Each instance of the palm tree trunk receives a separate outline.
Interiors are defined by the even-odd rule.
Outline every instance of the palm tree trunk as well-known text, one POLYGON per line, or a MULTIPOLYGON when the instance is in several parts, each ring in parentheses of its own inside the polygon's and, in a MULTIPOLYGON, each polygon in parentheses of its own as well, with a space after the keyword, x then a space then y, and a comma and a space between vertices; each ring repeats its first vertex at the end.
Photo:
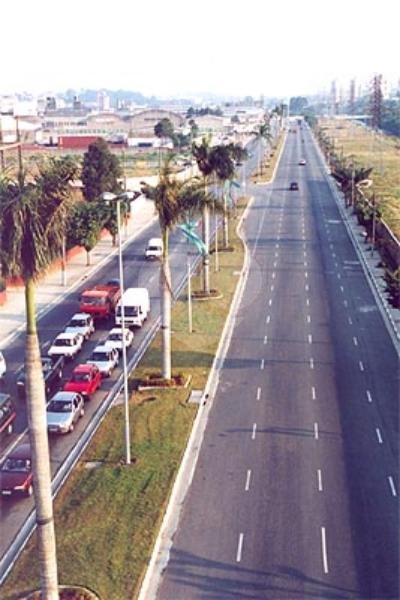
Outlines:
POLYGON ((210 294, 210 286, 209 263, 209 251, 210 229, 210 224, 209 207, 207 203, 205 203, 203 208, 202 221, 202 231, 203 243, 205 244, 206 250, 205 254, 203 256, 203 290, 204 294, 210 294))
POLYGON ((228 216, 227 197, 227 193, 225 189, 223 191, 223 244, 225 249, 228 247, 229 243, 229 227, 228 216))
POLYGON ((58 580, 56 554, 56 546, 51 489, 50 459, 46 419, 46 404, 45 389, 40 356, 40 350, 36 327, 35 304, 35 289, 33 280, 27 280, 25 286, 26 315, 27 325, 26 348, 26 390, 28 425, 32 459, 33 485, 36 513, 38 552, 40 568, 42 597, 47 600, 58 600, 58 580))
POLYGON ((161 308, 161 322, 162 344, 162 377, 165 379, 171 379, 171 292, 171 281, 169 261, 168 243, 169 239, 169 230, 165 226, 162 230, 163 246, 163 255, 160 267, 160 286, 161 308))

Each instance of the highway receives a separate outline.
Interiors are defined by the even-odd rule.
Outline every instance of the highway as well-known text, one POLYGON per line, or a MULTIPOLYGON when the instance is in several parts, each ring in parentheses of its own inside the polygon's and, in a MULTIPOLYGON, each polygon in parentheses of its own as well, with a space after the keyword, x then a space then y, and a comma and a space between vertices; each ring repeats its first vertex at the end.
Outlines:
POLYGON ((194 476, 182 510, 181 517, 158 592, 158 600, 184 600, 349 598, 392 599, 399 598, 399 558, 398 403, 399 397, 398 358, 339 213, 311 134, 304 126, 289 134, 276 177, 270 186, 252 186, 254 200, 244 225, 252 263, 207 425, 194 476), (288 191, 290 181, 299 181, 299 191, 288 191), (306 166, 297 164, 304 158, 306 166))

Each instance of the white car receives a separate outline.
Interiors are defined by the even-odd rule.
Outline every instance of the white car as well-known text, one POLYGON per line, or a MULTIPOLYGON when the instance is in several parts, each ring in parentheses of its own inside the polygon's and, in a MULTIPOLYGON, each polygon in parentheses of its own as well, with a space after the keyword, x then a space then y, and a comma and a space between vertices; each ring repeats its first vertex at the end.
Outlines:
POLYGON ((97 366, 102 375, 106 377, 110 377, 112 370, 118 365, 119 359, 119 353, 117 349, 109 346, 105 344, 95 347, 90 357, 86 362, 89 364, 93 364, 97 366))
POLYGON ((49 433, 67 433, 73 431, 75 423, 84 415, 84 400, 81 394, 75 392, 59 391, 51 399, 46 409, 47 423, 47 428, 49 433))
MULTIPOLYGON (((123 331, 122 327, 117 327, 112 329, 111 329, 104 343, 108 346, 115 348, 120 352, 122 352, 123 331)), ((134 337, 133 332, 129 329, 125 327, 124 331, 125 335, 125 347, 128 348, 132 345, 134 337)))
POLYGON ((62 355, 68 358, 72 359, 79 353, 82 348, 84 337, 79 333, 69 333, 63 332, 58 335, 53 342, 48 351, 48 356, 57 356, 62 355))
POLYGON ((93 317, 89 314, 85 313, 78 313, 74 314, 65 329, 65 333, 79 333, 87 340, 94 331, 95 330, 93 317))
POLYGON ((0 379, 3 378, 6 372, 6 362, 4 356, 0 350, 0 379))
POLYGON ((151 238, 148 242, 145 254, 146 259, 151 260, 155 260, 162 257, 163 249, 163 243, 161 238, 151 238))

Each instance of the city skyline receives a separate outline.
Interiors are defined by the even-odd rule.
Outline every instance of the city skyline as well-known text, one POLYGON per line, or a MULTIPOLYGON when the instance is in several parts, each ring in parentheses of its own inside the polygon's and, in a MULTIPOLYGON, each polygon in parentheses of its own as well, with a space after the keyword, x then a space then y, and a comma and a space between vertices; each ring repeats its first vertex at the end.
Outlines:
POLYGON ((71 1, 60 16, 58 6, 49 0, 38 0, 33 3, 22 0, 1 8, 5 26, 2 35, 4 48, 12 49, 2 67, 0 94, 28 91, 35 93, 85 88, 100 89, 128 89, 162 97, 189 97, 209 93, 225 96, 261 95, 282 97, 328 92, 333 79, 345 88, 352 79, 363 85, 377 72, 392 84, 400 78, 397 60, 397 26, 400 15, 399 4, 393 0, 381 0, 378 11, 372 2, 365 3, 361 7, 338 0, 333 11, 331 5, 313 0, 305 0, 301 3, 290 0, 283 5, 266 6, 261 0, 248 0, 245 9, 230 8, 227 2, 214 3, 204 0, 199 11, 188 12, 188 3, 181 0, 159 3, 137 7, 124 0, 119 0, 105 7, 71 1))

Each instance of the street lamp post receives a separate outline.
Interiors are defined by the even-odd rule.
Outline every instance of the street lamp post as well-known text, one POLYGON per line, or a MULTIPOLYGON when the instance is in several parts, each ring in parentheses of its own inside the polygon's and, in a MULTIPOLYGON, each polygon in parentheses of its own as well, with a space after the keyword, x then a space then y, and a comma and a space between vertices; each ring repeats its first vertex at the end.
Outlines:
POLYGON ((115 202, 117 207, 117 219, 118 241, 119 273, 121 296, 120 304, 121 316, 122 338, 123 377, 124 385, 124 401, 125 423, 125 441, 126 463, 127 465, 131 464, 130 439, 129 405, 128 382, 126 345, 125 332, 125 318, 123 301, 124 289, 123 263, 122 258, 121 220, 120 213, 120 202, 124 200, 132 200, 134 196, 133 192, 128 192, 118 195, 108 192, 103 192, 102 199, 106 202, 115 202))

